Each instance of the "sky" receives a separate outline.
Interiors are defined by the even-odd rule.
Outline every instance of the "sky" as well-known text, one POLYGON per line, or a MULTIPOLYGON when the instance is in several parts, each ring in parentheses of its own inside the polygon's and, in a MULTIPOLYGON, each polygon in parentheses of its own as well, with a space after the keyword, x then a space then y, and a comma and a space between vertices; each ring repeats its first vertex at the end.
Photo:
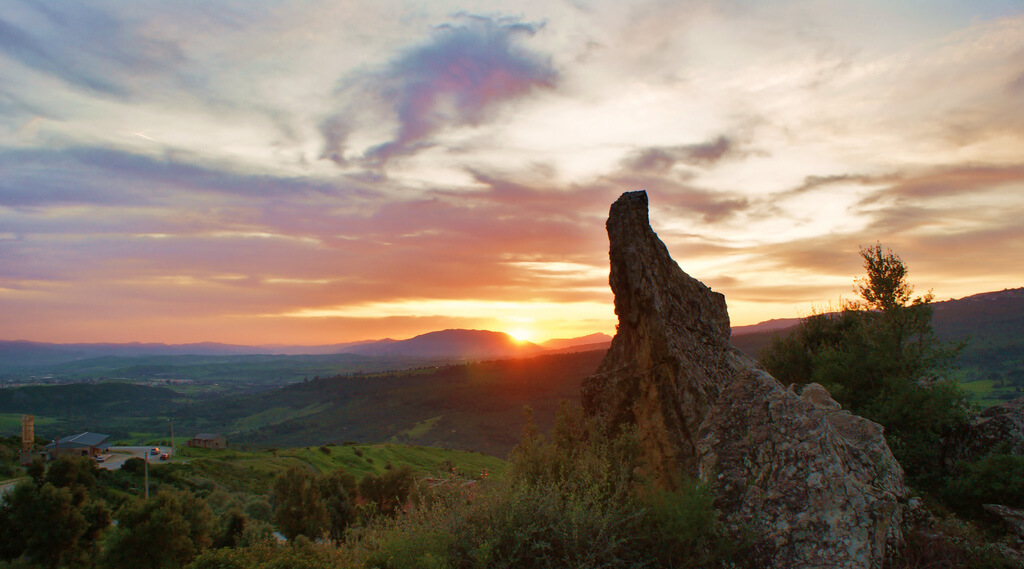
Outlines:
POLYGON ((734 326, 805 315, 854 297, 854 280, 862 271, 859 248, 879 243, 901 256, 918 293, 933 291, 937 300, 1024 286, 1024 6, 1022 0, 712 1, 392 1, 311 0, 186 2, 127 0, 59 2, 0 0, 0 339, 54 342, 222 342, 240 344, 324 344, 413 335, 450 328, 503 330, 533 341, 615 331, 604 224, 610 204, 624 191, 647 190, 653 227, 683 270, 726 296, 734 326))

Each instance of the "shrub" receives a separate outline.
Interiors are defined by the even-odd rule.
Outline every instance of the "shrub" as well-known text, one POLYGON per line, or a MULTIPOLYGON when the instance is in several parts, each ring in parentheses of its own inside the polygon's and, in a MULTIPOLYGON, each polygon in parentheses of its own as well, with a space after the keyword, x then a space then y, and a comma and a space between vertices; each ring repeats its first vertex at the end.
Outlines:
POLYGON ((1024 456, 1005 454, 989 454, 977 462, 966 465, 961 475, 949 478, 940 495, 948 506, 958 513, 977 519, 986 517, 982 504, 999 504, 1019 509, 1024 508, 1024 456))
POLYGON ((144 458, 133 457, 124 461, 121 468, 122 471, 132 474, 142 474, 146 466, 144 458))
POLYGON ((681 481, 675 493, 643 486, 637 471, 637 439, 630 429, 610 437, 598 422, 585 418, 580 409, 563 405, 551 435, 545 439, 530 421, 524 429, 523 440, 511 455, 509 475, 503 479, 477 482, 472 489, 454 482, 435 490, 420 506, 393 519, 379 519, 361 538, 367 552, 367 566, 386 568, 423 567, 559 568, 564 567, 684 567, 732 565, 741 567, 743 549, 726 537, 714 511, 709 490, 695 481, 681 481))
POLYGON ((355 568, 359 566, 349 552, 324 544, 316 543, 300 537, 282 548, 272 541, 265 541, 239 548, 209 550, 198 556, 187 567, 191 569, 341 569, 355 568))
POLYGON ((994 544, 988 543, 969 526, 961 523, 947 521, 941 523, 932 531, 924 531, 916 530, 909 533, 904 544, 887 563, 886 569, 1010 569, 1020 567, 1019 562, 1009 558, 1003 550, 994 544))

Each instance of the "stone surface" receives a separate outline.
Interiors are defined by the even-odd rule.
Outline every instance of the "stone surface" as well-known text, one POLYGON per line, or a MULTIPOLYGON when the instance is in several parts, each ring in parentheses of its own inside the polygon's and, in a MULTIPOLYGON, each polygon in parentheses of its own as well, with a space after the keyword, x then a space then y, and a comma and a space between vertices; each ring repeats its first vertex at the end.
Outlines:
POLYGON ((1024 511, 1006 506, 993 504, 983 504, 983 508, 990 513, 1000 518, 1008 528, 1018 536, 1024 538, 1024 511))
POLYGON ((1003 452, 1018 455, 1024 455, 1024 397, 1000 405, 984 409, 973 418, 967 428, 961 430, 953 435, 946 446, 946 456, 947 464, 951 469, 956 470, 960 461, 976 461, 992 451, 1003 452))
POLYGON ((724 297, 682 272, 649 225, 645 192, 628 192, 612 205, 607 227, 610 241, 611 283, 619 322, 617 333, 597 373, 583 381, 582 400, 585 411, 613 425, 635 424, 642 441, 643 456, 650 473, 668 487, 680 476, 699 476, 712 484, 717 504, 733 525, 749 528, 762 540, 760 563, 773 567, 882 567, 887 548, 899 543, 906 490, 902 470, 885 443, 880 426, 842 410, 822 386, 811 384, 799 391, 787 389, 729 344, 729 321, 724 297))

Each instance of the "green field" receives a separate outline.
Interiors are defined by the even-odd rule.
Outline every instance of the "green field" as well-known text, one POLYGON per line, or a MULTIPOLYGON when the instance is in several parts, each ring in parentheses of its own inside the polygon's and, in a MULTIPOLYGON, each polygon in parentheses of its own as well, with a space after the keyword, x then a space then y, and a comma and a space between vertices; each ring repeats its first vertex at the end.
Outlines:
MULTIPOLYGON (((20 433, 21 427, 21 420, 22 414, 18 413, 0 413, 0 433, 20 433)), ((36 427, 53 425, 58 422, 55 418, 35 416, 34 423, 36 427)))
POLYGON ((272 479, 293 466, 301 466, 323 473, 341 468, 359 478, 370 473, 378 475, 393 467, 409 465, 419 477, 445 477, 445 462, 455 466, 457 475, 468 478, 476 478, 486 469, 489 474, 503 474, 507 466, 504 460, 478 453, 437 448, 387 444, 332 446, 258 450, 242 450, 228 449, 220 450, 180 447, 174 459, 167 463, 154 465, 154 468, 173 468, 187 478, 208 481, 223 490, 258 494, 266 492, 272 479))

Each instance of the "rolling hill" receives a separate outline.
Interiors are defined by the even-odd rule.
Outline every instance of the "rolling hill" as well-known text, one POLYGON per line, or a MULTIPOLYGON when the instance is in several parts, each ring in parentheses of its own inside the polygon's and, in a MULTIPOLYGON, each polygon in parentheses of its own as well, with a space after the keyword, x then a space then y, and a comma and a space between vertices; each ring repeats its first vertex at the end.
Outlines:
POLYGON ((223 432, 236 442, 271 446, 294 446, 329 443, 386 441, 472 450, 503 457, 517 443, 524 420, 523 407, 530 406, 541 429, 549 429, 561 400, 578 403, 581 379, 595 371, 603 356, 604 350, 433 367, 394 373, 339 376, 296 384, 274 391, 202 404, 189 411, 196 419, 196 429, 223 432))
POLYGON ((405 340, 388 340, 363 344, 345 349, 346 352, 364 355, 469 359, 486 358, 520 357, 537 354, 545 350, 540 346, 527 342, 518 342, 506 333, 481 330, 450 329, 427 333, 405 340))
MULTIPOLYGON (((1024 309, 1024 287, 974 295, 960 299, 955 299, 933 303, 933 327, 939 339, 949 342, 966 342, 960 358, 957 378, 966 386, 974 401, 984 405, 990 405, 1024 395, 1024 385, 1017 385, 1011 379, 1018 370, 1024 371, 1024 309)), ((733 346, 756 358, 775 338, 786 333, 799 323, 797 319, 790 321, 776 321, 784 325, 767 328, 759 325, 734 329, 733 346)))
MULTIPOLYGON (((577 338, 551 340, 539 346, 528 342, 518 342, 505 333, 482 330, 464 330, 454 329, 427 333, 405 340, 386 339, 313 346, 279 345, 248 346, 214 343, 171 344, 149 343, 110 344, 104 343, 53 344, 36 342, 0 340, 0 376, 35 375, 53 373, 75 377, 83 375, 73 372, 108 367, 113 358, 121 358, 121 364, 128 367, 130 358, 152 358, 140 364, 147 365, 160 357, 163 365, 180 366, 216 363, 218 357, 234 357, 233 364, 273 356, 280 358, 308 356, 306 361, 312 361, 314 356, 338 356, 342 354, 373 357, 385 364, 381 369, 395 369, 386 358, 395 359, 398 365, 421 365, 429 360, 457 360, 520 357, 550 351, 557 351, 585 345, 593 346, 609 342, 611 337, 599 333, 577 338)), ((118 376, 112 372, 106 376, 118 376)))

